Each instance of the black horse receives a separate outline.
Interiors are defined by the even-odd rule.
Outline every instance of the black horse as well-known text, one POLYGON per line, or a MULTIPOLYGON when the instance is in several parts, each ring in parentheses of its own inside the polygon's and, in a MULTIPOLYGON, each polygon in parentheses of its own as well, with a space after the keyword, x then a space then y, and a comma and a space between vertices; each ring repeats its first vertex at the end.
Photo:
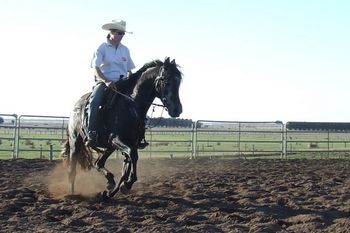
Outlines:
POLYGON ((179 97, 179 87, 182 79, 182 75, 175 61, 166 58, 164 62, 157 60, 147 63, 128 79, 122 89, 124 93, 115 92, 108 98, 107 103, 101 111, 103 118, 99 134, 98 148, 92 148, 85 146, 84 141, 86 134, 84 121, 86 120, 86 107, 88 103, 90 93, 86 94, 79 99, 71 115, 67 132, 68 137, 61 155, 66 158, 66 163, 69 168, 69 181, 71 185, 71 193, 74 194, 74 185, 76 173, 76 166, 78 162, 83 169, 91 169, 93 166, 107 178, 107 189, 100 194, 105 199, 114 196, 119 190, 123 193, 128 193, 132 187, 133 183, 137 181, 138 144, 144 132, 144 122, 148 110, 156 97, 160 99, 171 117, 178 117, 182 112, 182 106, 179 97), (122 175, 117 185, 113 174, 105 168, 105 163, 109 156, 117 149, 121 151, 125 158, 123 166, 122 175), (93 149, 97 152, 98 157, 93 163, 93 149))

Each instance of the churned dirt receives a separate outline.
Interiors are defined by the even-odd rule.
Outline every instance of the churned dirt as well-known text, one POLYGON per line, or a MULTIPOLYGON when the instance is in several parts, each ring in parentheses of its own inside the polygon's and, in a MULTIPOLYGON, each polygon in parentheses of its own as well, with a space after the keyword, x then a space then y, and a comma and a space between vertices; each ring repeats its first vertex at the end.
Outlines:
MULTIPOLYGON (((95 198, 95 194, 105 189, 106 181, 103 176, 93 170, 87 173, 80 171, 77 178, 76 195, 69 195, 66 169, 60 161, 34 160, 0 160, 0 232, 179 232, 350 232, 350 160, 254 160, 204 159, 139 159, 138 179, 129 195, 118 194, 107 202, 102 202, 95 198)), ((122 160, 109 160, 107 167, 115 174, 116 178, 120 176, 122 160)))

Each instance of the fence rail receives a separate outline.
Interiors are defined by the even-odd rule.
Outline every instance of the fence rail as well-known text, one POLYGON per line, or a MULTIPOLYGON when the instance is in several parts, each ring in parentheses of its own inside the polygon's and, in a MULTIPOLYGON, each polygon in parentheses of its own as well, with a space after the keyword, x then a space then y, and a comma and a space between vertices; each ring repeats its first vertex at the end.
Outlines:
MULTIPOLYGON (((314 128, 306 130, 300 127, 304 124, 292 124, 288 121, 285 125, 281 121, 271 122, 208 121, 200 120, 193 123, 192 127, 186 128, 151 128, 146 130, 146 138, 151 144, 139 153, 141 157, 172 156, 188 157, 193 158, 199 156, 260 157, 268 157, 272 156, 283 158, 299 156, 344 157, 348 157, 350 153, 350 130, 336 123, 327 123, 325 128, 318 129, 314 127, 323 123, 311 124, 314 128), (297 126, 300 128, 288 128, 288 125, 297 126), (330 128, 334 125, 336 129, 330 128)), ((44 116, 30 115, 0 114, 0 158, 58 158, 62 144, 66 139, 66 130, 68 123, 68 117, 60 116, 44 116)), ((348 127, 350 123, 342 123, 348 127)))

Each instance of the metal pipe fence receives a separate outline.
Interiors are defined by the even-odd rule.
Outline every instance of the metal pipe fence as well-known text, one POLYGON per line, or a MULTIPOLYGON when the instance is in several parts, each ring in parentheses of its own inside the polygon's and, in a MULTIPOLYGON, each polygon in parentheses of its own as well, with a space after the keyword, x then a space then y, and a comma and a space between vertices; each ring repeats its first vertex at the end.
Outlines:
MULTIPOLYGON (((201 156, 210 156, 248 158, 283 158, 306 157, 337 158, 350 157, 350 130, 319 130, 291 129, 287 127, 288 123, 284 124, 279 121, 272 122, 216 121, 200 120, 193 123, 192 127, 184 128, 151 128, 146 130, 146 137, 150 144, 146 149, 139 151, 140 157, 182 157, 195 158, 201 156)), ((53 159, 58 158, 62 147, 62 143, 66 140, 66 130, 69 118, 62 116, 47 116, 4 114, 0 114, 0 154, 0 158, 42 158, 53 159)))
POLYGON ((235 157, 246 157, 277 156, 283 157, 283 122, 254 122, 232 121, 207 121, 201 120, 196 122, 195 133, 195 156, 215 156, 215 155, 235 157))
POLYGON ((287 140, 285 141, 286 149, 284 153, 285 157, 299 156, 307 153, 309 157, 314 157, 329 158, 338 156, 339 157, 349 157, 350 153, 350 131, 342 131, 320 130, 315 131, 303 130, 287 130, 285 133, 287 140))

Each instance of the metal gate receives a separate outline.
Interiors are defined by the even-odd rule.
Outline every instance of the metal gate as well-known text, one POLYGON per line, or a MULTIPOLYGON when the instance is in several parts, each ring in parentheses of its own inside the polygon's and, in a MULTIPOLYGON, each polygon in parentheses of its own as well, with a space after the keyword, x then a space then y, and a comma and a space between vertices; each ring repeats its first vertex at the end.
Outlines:
POLYGON ((247 157, 276 156, 277 155, 282 157, 284 149, 284 127, 283 123, 279 121, 273 122, 253 122, 231 121, 212 121, 198 120, 195 125, 195 133, 194 140, 195 147, 194 156, 213 156, 217 155, 235 157, 247 157))

